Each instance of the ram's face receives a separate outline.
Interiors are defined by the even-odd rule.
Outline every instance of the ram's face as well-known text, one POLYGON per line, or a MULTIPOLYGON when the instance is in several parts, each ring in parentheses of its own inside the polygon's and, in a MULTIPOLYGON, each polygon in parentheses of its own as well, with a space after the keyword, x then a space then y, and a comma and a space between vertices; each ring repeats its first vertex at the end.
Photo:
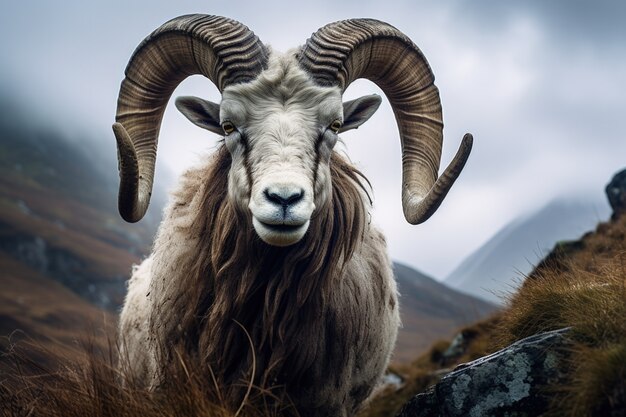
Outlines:
POLYGON ((332 188, 329 164, 331 153, 341 131, 357 127, 371 116, 381 102, 379 96, 370 96, 343 104, 339 87, 317 87, 303 71, 288 62, 279 62, 250 83, 229 86, 224 90, 221 105, 189 97, 179 98, 176 105, 194 123, 224 136, 224 143, 233 158, 229 175, 229 196, 240 210, 249 213, 253 227, 262 240, 273 246, 287 246, 298 242, 306 233, 316 208, 322 207, 330 197, 332 188))
POLYGON ((249 210, 254 228, 261 239, 269 244, 277 246, 288 246, 300 240, 306 232, 315 209, 324 204, 330 193, 331 186, 328 165, 331 152, 337 140, 337 134, 343 118, 340 92, 335 89, 316 89, 305 94, 301 91, 287 94, 279 88, 275 90, 265 89, 262 94, 255 94, 254 85, 249 85, 225 91, 220 108, 220 119, 225 135, 225 144, 232 156, 232 164, 229 176, 229 193, 241 209, 249 210))

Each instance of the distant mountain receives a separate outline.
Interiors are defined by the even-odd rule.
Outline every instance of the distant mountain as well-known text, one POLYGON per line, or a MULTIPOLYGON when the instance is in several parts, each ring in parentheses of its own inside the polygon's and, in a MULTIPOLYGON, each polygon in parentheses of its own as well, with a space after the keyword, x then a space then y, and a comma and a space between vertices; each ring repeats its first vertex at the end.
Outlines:
POLYGON ((458 328, 472 323, 487 316, 496 310, 496 306, 477 298, 457 291, 414 269, 402 264, 394 263, 394 271, 400 292, 400 309, 403 326, 400 331, 393 359, 398 362, 406 362, 412 360, 436 341, 442 339, 450 338, 458 328))
POLYGON ((458 267, 445 278, 444 283, 459 290, 495 303, 502 303, 504 295, 510 293, 520 285, 525 275, 560 241, 576 239, 586 232, 593 229, 602 220, 608 218, 610 211, 608 205, 595 204, 564 200, 556 200, 535 213, 515 220, 496 233, 490 240, 464 260, 458 267))
MULTIPOLYGON (((119 308, 125 293, 125 281, 129 276, 131 265, 138 262, 148 251, 158 223, 165 195, 160 187, 155 188, 154 204, 145 220, 135 225, 126 224, 117 213, 117 193, 118 183, 117 164, 114 146, 109 146, 107 152, 103 151, 102 141, 87 137, 81 142, 71 142, 65 136, 20 105, 0 96, 0 254, 43 276, 58 282, 95 305, 112 310, 119 308)), ((11 271, 0 271, 0 285, 5 285, 11 271)), ((101 132, 109 135, 112 143, 113 135, 109 132, 101 132)))

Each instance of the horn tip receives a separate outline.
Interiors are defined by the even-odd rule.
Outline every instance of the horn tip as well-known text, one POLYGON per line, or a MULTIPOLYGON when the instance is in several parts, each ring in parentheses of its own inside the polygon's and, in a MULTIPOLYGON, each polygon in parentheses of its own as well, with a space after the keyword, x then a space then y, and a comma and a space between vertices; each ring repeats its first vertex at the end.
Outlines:
POLYGON ((118 198, 118 210, 120 215, 126 222, 135 223, 139 221, 144 215, 146 210, 138 206, 138 191, 139 172, 136 151, 132 141, 124 126, 120 122, 115 122, 112 126, 113 131, 116 138, 118 149, 118 160, 120 175, 120 186, 118 198))
POLYGON ((464 147, 467 147, 471 149, 473 145, 473 136, 472 134, 468 132, 463 136, 462 143, 464 147))
POLYGON ((458 173, 462 169, 470 154, 473 147, 473 135, 470 133, 466 133, 463 137, 460 145, 456 155, 454 159, 457 161, 451 165, 459 165, 458 173))
POLYGON ((119 213, 122 218, 122 219, 128 223, 137 223, 143 217, 137 217, 135 216, 131 213, 126 212, 122 207, 119 207, 119 213))

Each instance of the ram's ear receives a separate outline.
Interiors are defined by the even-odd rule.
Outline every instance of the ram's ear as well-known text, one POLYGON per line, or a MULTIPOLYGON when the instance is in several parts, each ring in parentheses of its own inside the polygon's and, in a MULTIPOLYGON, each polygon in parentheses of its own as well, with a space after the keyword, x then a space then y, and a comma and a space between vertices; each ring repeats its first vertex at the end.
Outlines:
POLYGON ((175 104, 178 110, 188 119, 197 126, 218 134, 223 135, 223 130, 220 123, 220 115, 219 117, 220 107, 218 104, 192 96, 181 96, 176 99, 175 104))
POLYGON ((364 123, 376 112, 382 101, 379 95, 374 94, 372 95, 364 96, 357 99, 346 102, 343 103, 343 126, 339 129, 339 133, 349 130, 357 128, 364 123))

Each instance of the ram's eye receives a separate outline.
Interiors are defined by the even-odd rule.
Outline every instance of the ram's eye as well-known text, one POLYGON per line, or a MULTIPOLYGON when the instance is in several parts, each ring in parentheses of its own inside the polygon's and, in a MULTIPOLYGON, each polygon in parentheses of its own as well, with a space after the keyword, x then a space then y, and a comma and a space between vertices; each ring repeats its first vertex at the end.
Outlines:
POLYGON ((336 133, 338 133, 339 129, 342 127, 342 123, 341 121, 337 119, 338 120, 333 121, 329 127, 332 130, 336 133))
POLYGON ((235 131, 235 127, 231 122, 227 121, 226 121, 222 123, 222 128, 225 134, 228 135, 233 132, 235 131))

